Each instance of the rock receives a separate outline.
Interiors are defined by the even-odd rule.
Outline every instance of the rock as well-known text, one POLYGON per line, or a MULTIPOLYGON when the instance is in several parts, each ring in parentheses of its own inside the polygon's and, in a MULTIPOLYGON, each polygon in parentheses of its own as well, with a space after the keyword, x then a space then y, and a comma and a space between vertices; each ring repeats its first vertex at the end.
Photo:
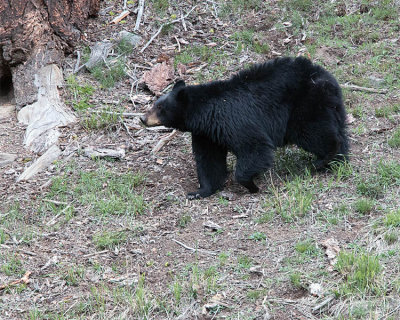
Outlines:
POLYGON ((125 150, 123 149, 119 149, 115 150, 113 149, 99 148, 91 147, 91 146, 84 149, 84 154, 86 157, 93 158, 103 158, 107 157, 117 159, 121 159, 125 157, 125 150))
POLYGON ((133 46, 133 48, 137 47, 140 42, 141 42, 142 38, 141 36, 126 31, 122 31, 118 34, 120 35, 120 39, 119 42, 123 41, 127 41, 129 43, 133 46))
POLYGON ((376 77, 371 75, 371 76, 368 77, 370 84, 374 87, 380 87, 384 84, 385 80, 381 78, 376 77))

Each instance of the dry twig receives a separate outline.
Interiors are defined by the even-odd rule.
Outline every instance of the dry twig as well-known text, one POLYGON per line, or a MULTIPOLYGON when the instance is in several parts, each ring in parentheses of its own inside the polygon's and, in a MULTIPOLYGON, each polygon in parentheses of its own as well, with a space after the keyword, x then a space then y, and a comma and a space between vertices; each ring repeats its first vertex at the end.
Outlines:
POLYGON ((160 151, 165 144, 166 144, 176 136, 178 132, 176 131, 178 130, 173 130, 170 134, 159 140, 159 141, 156 145, 152 150, 153 153, 156 153, 160 151))
POLYGON ((138 11, 136 23, 134 28, 134 32, 135 31, 139 30, 140 24, 141 19, 143 14, 144 8, 144 0, 139 0, 138 7, 138 11))
POLYGON ((341 87, 344 88, 356 91, 363 91, 371 93, 385 94, 389 91, 386 89, 377 89, 365 87, 361 87, 356 85, 349 84, 345 83, 347 84, 342 84, 341 87))
POLYGON ((157 31, 150 39, 140 51, 142 54, 144 51, 154 40, 161 32, 164 27, 168 25, 173 24, 180 21, 189 16, 189 14, 198 6, 196 5, 184 16, 181 17, 170 22, 168 22, 162 25, 161 26, 157 31))
POLYGON ((30 282, 29 277, 32 273, 31 271, 27 271, 21 279, 11 282, 12 283, 0 285, 0 291, 11 286, 16 285, 21 283, 28 284, 30 282))
POLYGON ((204 253, 206 254, 215 255, 218 253, 215 253, 215 252, 202 249, 197 249, 190 247, 179 241, 175 239, 171 239, 175 242, 185 248, 194 252, 204 253))

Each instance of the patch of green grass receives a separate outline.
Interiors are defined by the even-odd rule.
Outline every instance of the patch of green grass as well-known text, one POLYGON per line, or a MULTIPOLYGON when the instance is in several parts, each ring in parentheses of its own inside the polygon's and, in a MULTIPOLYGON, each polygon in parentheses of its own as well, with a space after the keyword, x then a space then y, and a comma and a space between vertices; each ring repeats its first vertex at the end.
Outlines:
POLYGON ((115 61, 111 61, 107 62, 107 65, 99 64, 92 68, 90 71, 96 80, 100 82, 101 86, 104 88, 111 88, 115 86, 115 83, 119 81, 126 76, 125 71, 125 65, 124 60, 118 59, 115 61))
POLYGON ((396 104, 394 105, 389 105, 381 107, 375 109, 375 113, 376 117, 379 117, 390 118, 392 115, 400 112, 400 104, 396 104))
POLYGON ((257 241, 262 241, 266 240, 267 236, 264 233, 260 232, 256 232, 252 234, 249 237, 249 239, 257 241))
POLYGON ((72 94, 73 98, 70 102, 74 110, 79 111, 83 111, 93 107, 93 105, 89 102, 95 90, 91 85, 85 84, 81 84, 73 74, 68 76, 66 80, 68 89, 72 94))
POLYGON ((133 46, 131 42, 126 38, 122 38, 118 43, 116 48, 116 52, 117 50, 118 54, 123 55, 130 54, 133 50, 133 46))
POLYGON ((333 208, 333 210, 322 211, 318 214, 317 218, 320 220, 328 222, 330 224, 334 225, 338 225, 339 222, 344 220, 350 213, 350 209, 347 205, 342 203, 337 206, 333 208))
POLYGON ((9 237, 4 230, 0 229, 0 244, 6 243, 5 242, 9 237))
POLYGON ((178 225, 180 228, 184 228, 190 223, 192 219, 190 215, 186 215, 186 214, 182 216, 181 216, 178 221, 178 225))
POLYGON ((300 148, 295 147, 291 146, 285 146, 287 147, 277 149, 275 153, 275 158, 274 169, 278 174, 283 176, 294 175, 302 175, 306 166, 311 167, 311 163, 312 157, 309 153, 300 148))
POLYGON ((342 161, 344 162, 335 162, 331 163, 330 168, 336 177, 337 182, 343 181, 349 179, 353 174, 353 168, 351 163, 347 161, 342 161))
POLYGON ((67 270, 63 276, 63 278, 66 282, 67 285, 72 286, 78 286, 82 279, 83 279, 85 272, 85 268, 82 266, 73 266, 67 270))
POLYGON ((239 256, 237 259, 237 269, 239 272, 250 268, 253 264, 253 263, 250 257, 246 256, 239 256))
POLYGON ((341 251, 338 256, 338 259, 335 267, 338 272, 344 276, 344 282, 340 284, 337 293, 345 296, 363 293, 378 294, 376 295, 382 294, 383 288, 381 281, 381 273, 383 268, 379 261, 378 257, 367 253, 362 253, 341 251))
POLYGON ((260 42, 259 37, 252 29, 246 29, 248 30, 237 31, 231 36, 232 38, 236 43, 236 51, 237 55, 239 53, 246 48, 248 48, 253 51, 260 54, 266 53, 270 51, 269 44, 260 42))
POLYGON ((313 186, 310 174, 308 173, 305 177, 295 176, 293 180, 285 182, 282 188, 279 189, 273 185, 270 188, 273 195, 265 199, 264 208, 268 211, 273 210, 283 218, 285 222, 290 222, 294 220, 305 216, 311 208, 314 197, 315 186, 313 186))
POLYGON ((379 179, 380 178, 375 175, 371 175, 370 177, 366 178, 361 178, 358 182, 356 186, 357 190, 358 193, 366 197, 374 198, 378 198, 382 196, 384 191, 382 188, 382 185, 379 179))
POLYGON ((398 5, 395 1, 391 0, 381 0, 383 1, 379 1, 376 5, 372 7, 371 14, 375 19, 380 20, 387 21, 393 19, 398 19, 399 15, 399 12, 398 5))
POLYGON ((312 239, 308 239, 306 240, 297 242, 295 245, 295 250, 299 253, 310 256, 315 256, 319 251, 315 244, 315 243, 312 239))
POLYGON ((397 231, 389 231, 384 234, 384 239, 389 245, 397 242, 399 237, 399 232, 397 231))
POLYGON ((220 13, 222 17, 224 17, 230 14, 239 14, 239 15, 247 11, 255 9, 260 9, 263 5, 263 0, 232 0, 230 1, 224 1, 223 5, 221 6, 220 13))
POLYGON ((260 299, 260 298, 264 298, 264 297, 266 294, 266 289, 257 289, 253 290, 248 290, 246 294, 247 298, 252 301, 256 301, 260 299))
POLYGON ((226 265, 227 262, 229 258, 229 253, 223 252, 219 254, 218 258, 219 262, 219 266, 223 266, 226 265))
POLYGON ((372 210, 374 206, 374 201, 370 199, 366 198, 362 198, 364 199, 359 199, 354 203, 354 207, 355 211, 363 215, 369 214, 372 210))
POLYGON ((351 112, 354 117, 362 119, 363 118, 364 118, 365 114, 364 107, 362 105, 358 105, 352 109, 351 112))
POLYGON ((386 227, 400 227, 400 208, 399 210, 393 211, 386 215, 386 216, 384 219, 384 223, 386 227))
POLYGON ((208 73, 202 72, 197 74, 197 81, 201 82, 215 78, 218 78, 223 76, 227 69, 226 68, 227 59, 229 58, 225 52, 215 47, 211 47, 204 45, 193 45, 185 48, 182 52, 175 56, 174 64, 175 68, 180 63, 185 64, 189 63, 193 61, 200 61, 205 62, 213 66, 212 67, 208 73))
POLYGON ((302 281, 301 273, 297 272, 292 272, 289 276, 290 281, 294 287, 299 289, 304 287, 302 281))
POLYGON ((393 185, 400 185, 400 162, 394 161, 390 161, 386 162, 380 161, 377 166, 377 174, 379 178, 380 183, 385 187, 389 187, 393 185))
POLYGON ((50 199, 54 198, 65 201, 72 198, 82 205, 87 205, 91 207, 91 212, 95 214, 106 215, 130 215, 143 214, 147 209, 147 204, 141 194, 133 190, 143 184, 145 180, 145 176, 141 173, 136 173, 128 172, 123 174, 119 174, 100 166, 97 170, 91 171, 84 171, 78 172, 76 180, 71 179, 71 175, 68 172, 61 176, 54 178, 48 197, 50 199))
POLYGON ((8 276, 21 277, 25 272, 22 261, 15 255, 11 255, 6 257, 0 255, 0 258, 1 272, 8 276))
POLYGON ((126 242, 127 240, 127 236, 126 232, 120 231, 105 231, 98 233, 93 236, 93 242, 98 249, 111 249, 117 246, 126 242))
POLYGON ((389 146, 393 148, 400 148, 400 128, 397 128, 391 137, 388 141, 389 146))
POLYGON ((154 9, 155 9, 157 13, 162 15, 166 13, 166 11, 168 8, 170 4, 169 5, 169 0, 152 0, 152 5, 154 9))
POLYGON ((184 288, 184 286, 181 279, 176 277, 173 283, 170 287, 171 292, 172 291, 176 305, 180 305, 184 288))
POLYGON ((290 0, 292 1, 287 1, 287 5, 291 8, 295 10, 298 10, 306 12, 310 12, 313 6, 313 1, 311 0, 290 0))

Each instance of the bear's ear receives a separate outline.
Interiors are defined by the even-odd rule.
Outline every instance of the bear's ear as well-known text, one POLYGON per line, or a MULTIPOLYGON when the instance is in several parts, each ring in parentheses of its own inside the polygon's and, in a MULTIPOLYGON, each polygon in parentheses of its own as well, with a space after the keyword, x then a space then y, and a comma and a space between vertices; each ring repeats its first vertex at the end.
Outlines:
POLYGON ((177 93, 176 99, 180 102, 186 104, 188 99, 187 92, 187 91, 184 87, 180 89, 177 93))
POLYGON ((173 88, 173 90, 177 89, 181 87, 184 87, 185 85, 185 84, 184 80, 178 80, 175 84, 173 88))

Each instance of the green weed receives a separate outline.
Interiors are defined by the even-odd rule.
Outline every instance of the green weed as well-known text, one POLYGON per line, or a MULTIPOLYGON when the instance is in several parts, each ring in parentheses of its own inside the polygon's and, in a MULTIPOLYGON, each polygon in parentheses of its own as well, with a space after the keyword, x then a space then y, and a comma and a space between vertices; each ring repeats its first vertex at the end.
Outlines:
POLYGON ((314 241, 310 239, 306 239, 308 240, 300 241, 295 244, 295 250, 299 253, 311 256, 313 256, 317 254, 319 250, 318 249, 315 245, 314 241))
POLYGON ((268 211, 273 210, 281 216, 287 223, 300 217, 304 217, 311 207, 314 197, 314 186, 312 185, 310 176, 308 176, 304 179, 297 175, 292 181, 285 182, 283 188, 279 191, 273 184, 270 189, 273 194, 272 198, 267 198, 264 206, 268 211))
POLYGON ((398 241, 399 233, 398 231, 390 231, 384 234, 384 239, 389 245, 392 244, 393 244, 398 241))
POLYGON ((109 61, 106 66, 99 64, 94 67, 90 70, 91 73, 97 81, 99 81, 103 88, 110 88, 114 87, 116 82, 120 81, 121 79, 125 77, 125 65, 124 61, 119 59, 115 61, 109 61))
POLYGON ((127 240, 127 236, 126 232, 120 231, 105 231, 98 233, 93 236, 93 242, 98 249, 111 249, 117 246, 126 242, 127 240))
POLYGON ((82 266, 75 266, 70 268, 69 268, 64 275, 63 278, 65 280, 67 285, 74 286, 78 286, 80 282, 83 278, 85 273, 85 268, 82 266))
POLYGON ((381 282, 381 275, 382 267, 377 256, 364 253, 349 252, 341 251, 338 256, 337 262, 335 266, 336 270, 342 274, 345 278, 345 282, 339 286, 338 294, 343 295, 348 295, 360 293, 367 293, 380 294, 383 289, 381 282))
POLYGON ((184 215, 180 217, 178 221, 178 226, 181 228, 185 228, 191 221, 191 216, 189 215, 184 215))
POLYGON ((70 102, 75 111, 83 111, 93 107, 93 105, 89 102, 95 90, 91 85, 85 84, 80 84, 75 76, 76 75, 71 75, 66 78, 67 87, 72 94, 73 98, 70 102))
POLYGON ((397 128, 394 133, 388 141, 389 146, 393 148, 400 148, 400 128, 397 128))
POLYGON ((400 227, 400 208, 399 210, 393 211, 386 215, 385 219, 384 217, 384 222, 385 226, 390 227, 400 227))
POLYGON ((374 201, 370 199, 366 198, 362 198, 364 199, 360 199, 355 202, 354 207, 355 211, 363 215, 369 214, 372 210, 374 205, 374 201))
POLYGON ((260 232, 256 232, 252 234, 249 237, 249 239, 257 241, 261 241, 266 240, 267 236, 264 233, 260 232))
POLYGON ((8 256, 6 259, 4 256, 0 256, 1 268, 1 270, 5 275, 10 276, 21 277, 25 272, 22 261, 15 255, 11 256, 8 256))

